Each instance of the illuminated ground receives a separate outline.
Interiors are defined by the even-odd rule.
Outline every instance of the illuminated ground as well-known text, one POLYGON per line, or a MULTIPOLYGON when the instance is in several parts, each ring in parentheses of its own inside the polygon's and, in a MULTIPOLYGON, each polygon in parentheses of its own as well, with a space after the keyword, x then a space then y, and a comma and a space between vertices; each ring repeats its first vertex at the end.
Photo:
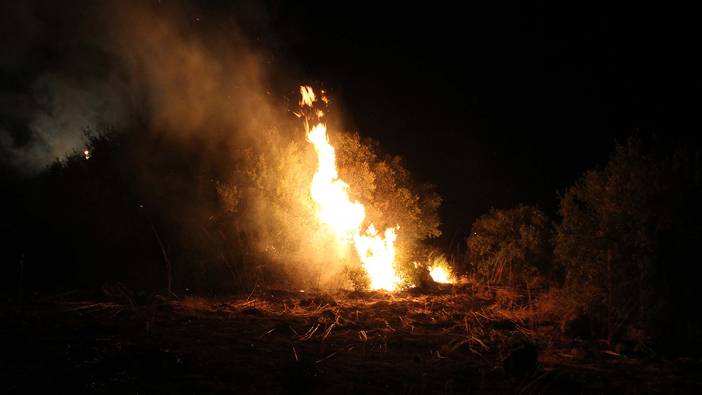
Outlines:
POLYGON ((507 393, 702 392, 698 374, 700 361, 643 361, 590 344, 564 338, 554 324, 531 319, 520 298, 500 296, 500 289, 447 288, 426 294, 343 293, 334 295, 258 290, 241 298, 218 301, 192 298, 170 301, 157 297, 115 292, 86 300, 86 295, 69 294, 23 306, 4 309, 2 320, 2 376, 0 393, 52 392, 57 393, 379 393, 507 393), (537 345, 539 364, 533 372, 528 345, 530 341, 537 345))

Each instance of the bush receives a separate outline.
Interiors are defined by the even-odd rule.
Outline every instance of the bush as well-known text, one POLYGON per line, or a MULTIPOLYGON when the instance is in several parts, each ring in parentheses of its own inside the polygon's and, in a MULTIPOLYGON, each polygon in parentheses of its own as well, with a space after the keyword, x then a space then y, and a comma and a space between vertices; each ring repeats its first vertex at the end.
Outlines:
POLYGON ((680 149, 670 154, 657 149, 645 149, 639 138, 632 138, 623 144, 619 144, 606 166, 588 172, 573 186, 567 190, 560 203, 561 224, 557 227, 555 250, 556 259, 566 272, 564 292, 594 320, 604 322, 605 333, 599 334, 611 341, 632 325, 644 329, 649 336, 693 340, 693 334, 701 328, 695 311, 699 292, 695 291, 696 267, 691 262, 699 260, 698 245, 701 240, 699 200, 700 196, 699 161, 693 154, 680 149))
MULTIPOLYGON (((221 184, 218 191, 223 206, 228 208, 234 228, 243 233, 255 253, 267 259, 266 265, 283 270, 286 277, 297 280, 302 287, 325 287, 348 286, 358 289, 368 285, 354 251, 350 248, 335 250, 336 241, 318 225, 314 203, 309 194, 310 183, 316 167, 316 156, 311 145, 305 141, 290 141, 282 144, 272 146, 270 150, 238 155, 244 159, 226 182, 221 184)), ((419 259, 422 240, 440 235, 438 210, 441 200, 430 185, 416 184, 398 157, 383 156, 375 142, 361 140, 357 134, 332 132, 329 139, 336 149, 339 177, 348 184, 351 198, 365 205, 367 223, 373 223, 378 230, 400 225, 398 232, 396 266, 402 276, 411 282, 416 277, 413 262, 419 259)), ((282 140, 276 131, 269 131, 271 141, 282 140)))
POLYGON ((523 285, 535 276, 549 274, 551 266, 553 226, 550 220, 537 208, 529 206, 521 205, 512 209, 498 210, 492 209, 489 213, 482 216, 472 225, 471 233, 467 240, 468 254, 469 263, 477 276, 490 283, 497 284, 523 285))

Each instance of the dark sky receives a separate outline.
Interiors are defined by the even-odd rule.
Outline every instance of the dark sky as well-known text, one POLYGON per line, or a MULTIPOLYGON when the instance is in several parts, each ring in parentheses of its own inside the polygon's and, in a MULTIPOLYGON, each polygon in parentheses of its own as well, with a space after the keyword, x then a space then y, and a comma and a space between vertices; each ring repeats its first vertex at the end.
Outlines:
POLYGON ((566 2, 515 4, 500 2, 474 2, 480 5, 452 5, 427 2, 412 6, 361 6, 353 2, 340 9, 328 2, 315 8, 300 4, 279 7, 272 20, 278 36, 284 41, 285 54, 295 58, 307 74, 334 86, 341 94, 360 133, 377 138, 388 151, 402 154, 410 168, 423 179, 437 184, 445 200, 443 211, 447 241, 466 232, 473 219, 491 207, 509 207, 521 202, 536 204, 555 215, 558 194, 586 170, 605 162, 615 143, 637 131, 671 141, 698 142, 698 138, 685 135, 699 133, 700 85, 700 62, 696 60, 701 34, 690 10, 649 8, 639 3, 615 6, 587 2, 576 6, 566 2))
MULTIPOLYGON (((190 4, 194 19, 239 20, 254 42, 269 51, 279 71, 289 67, 291 75, 326 86, 344 107, 348 124, 362 135, 378 139, 385 150, 402 156, 419 179, 436 184, 443 198, 444 243, 463 235, 476 217, 492 207, 501 208, 523 203, 538 205, 554 216, 557 205, 557 192, 572 184, 585 170, 605 162, 616 141, 634 133, 655 134, 670 142, 698 143, 700 98, 699 27, 691 10, 645 7, 640 4, 610 5, 531 2, 527 4, 488 2, 471 5, 433 2, 399 3, 393 6, 355 2, 243 2, 203 1, 190 4)), ((32 27, 32 36, 41 38, 18 58, 13 51, 22 47, 22 37, 3 31, 2 85, 4 104, 10 95, 22 94, 34 75, 53 57, 61 57, 73 24, 90 17, 90 9, 68 2, 43 8, 45 22, 32 27)), ((3 112, 2 127, 17 127, 22 117, 8 117, 8 111, 3 112)), ((84 59, 99 64, 105 60, 98 57, 84 59)))

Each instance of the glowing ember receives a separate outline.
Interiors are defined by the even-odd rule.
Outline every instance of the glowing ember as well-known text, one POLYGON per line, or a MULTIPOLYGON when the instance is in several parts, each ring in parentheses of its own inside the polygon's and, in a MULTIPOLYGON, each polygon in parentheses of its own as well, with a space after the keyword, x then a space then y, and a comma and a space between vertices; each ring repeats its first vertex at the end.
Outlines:
POLYGON ((87 149, 86 148, 83 152, 83 155, 86 160, 90 159, 91 155, 90 157, 90 151, 87 149))
MULTIPOLYGON (((306 120, 307 139, 314 145, 319 164, 310 188, 311 196, 318 206, 317 214, 319 221, 330 228, 340 241, 353 244, 364 268, 370 279, 370 288, 392 291, 398 287, 400 280, 395 271, 394 265, 395 251, 394 242, 397 237, 394 228, 387 228, 382 237, 371 223, 363 232, 362 227, 365 217, 365 208, 361 203, 351 201, 348 194, 348 185, 338 177, 334 147, 328 141, 326 123, 319 122, 310 129, 306 120)), ((300 90, 302 98, 299 104, 303 107, 312 107, 316 97, 311 87, 302 86, 300 90)), ((321 110, 315 113, 319 119, 325 115, 321 110)), ((328 99, 322 95, 322 100, 326 103, 328 99)))

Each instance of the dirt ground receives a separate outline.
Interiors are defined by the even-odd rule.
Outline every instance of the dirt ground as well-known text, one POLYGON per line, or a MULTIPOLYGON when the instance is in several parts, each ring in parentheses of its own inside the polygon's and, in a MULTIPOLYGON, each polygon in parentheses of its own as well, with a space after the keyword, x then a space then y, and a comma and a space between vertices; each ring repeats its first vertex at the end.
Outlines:
POLYGON ((5 393, 225 394, 292 393, 396 393, 401 394, 538 393, 702 393, 701 361, 692 359, 658 360, 636 358, 600 345, 564 337, 557 325, 529 314, 529 306, 500 297, 499 291, 448 287, 430 292, 378 293, 341 292, 333 294, 254 289, 249 295, 223 300, 188 297, 174 299, 110 290, 91 295, 74 292, 19 305, 4 306, 0 314, 1 355, 0 392, 5 393))

